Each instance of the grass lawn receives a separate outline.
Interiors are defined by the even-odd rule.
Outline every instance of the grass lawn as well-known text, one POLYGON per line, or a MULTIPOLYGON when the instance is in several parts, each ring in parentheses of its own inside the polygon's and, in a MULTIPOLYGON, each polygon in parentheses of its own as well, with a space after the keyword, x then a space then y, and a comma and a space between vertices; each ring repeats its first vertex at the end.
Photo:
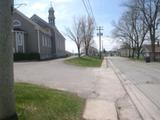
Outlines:
POLYGON ((19 120, 82 120, 81 118, 84 107, 84 103, 85 103, 84 99, 82 99, 76 96, 69 93, 55 90, 42 87, 34 85, 21 83, 16 83, 15 87, 16 101, 16 107, 19 118, 19 120))
POLYGON ((84 67, 100 67, 102 62, 102 59, 100 59, 97 57, 92 57, 85 56, 78 58, 79 57, 71 59, 65 61, 65 63, 71 64, 84 67))

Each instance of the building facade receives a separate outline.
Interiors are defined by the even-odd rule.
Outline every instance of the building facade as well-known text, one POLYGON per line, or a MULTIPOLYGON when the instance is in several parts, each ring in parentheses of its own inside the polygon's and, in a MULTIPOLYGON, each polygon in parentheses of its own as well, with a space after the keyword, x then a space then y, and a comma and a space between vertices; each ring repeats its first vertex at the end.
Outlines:
POLYGON ((36 15, 34 15, 30 18, 26 17, 24 14, 19 11, 15 9, 13 15, 13 33, 14 47, 13 49, 14 53, 37 53, 40 55, 40 59, 48 59, 60 57, 64 57, 66 55, 65 48, 65 39, 61 33, 60 33, 55 25, 55 21, 54 10, 52 6, 49 10, 49 15, 48 19, 49 23, 48 23, 36 15))
MULTIPOLYGON (((146 44, 142 46, 142 50, 141 54, 145 57, 150 57, 151 61, 152 59, 152 54, 153 56, 152 47, 150 44, 146 44)), ((159 43, 157 44, 155 44, 155 59, 156 61, 160 61, 160 47, 159 43)))

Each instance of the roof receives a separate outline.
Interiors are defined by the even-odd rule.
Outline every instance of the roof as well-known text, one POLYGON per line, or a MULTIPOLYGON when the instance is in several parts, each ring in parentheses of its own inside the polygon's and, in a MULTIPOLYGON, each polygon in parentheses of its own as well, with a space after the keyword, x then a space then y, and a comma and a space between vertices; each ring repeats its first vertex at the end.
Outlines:
POLYGON ((52 26, 44 20, 37 15, 35 13, 30 19, 35 22, 39 25, 44 28, 49 28, 53 30, 58 34, 64 38, 65 39, 64 37, 59 31, 56 26, 52 26))
POLYGON ((56 27, 53 28, 56 33, 63 37, 64 41, 65 39, 63 35, 62 35, 56 27))
MULTIPOLYGON (((151 49, 151 45, 150 44, 148 45, 143 45, 143 48, 144 52, 151 52, 152 50, 151 49)), ((155 52, 160 52, 160 45, 159 47, 156 43, 155 48, 155 52)))
POLYGON ((52 28, 49 24, 50 23, 48 23, 37 15, 35 14, 30 18, 31 20, 32 21, 33 21, 39 25, 44 28, 49 28, 47 27, 52 28))
POLYGON ((33 21, 21 12, 19 10, 15 9, 14 8, 14 13, 16 13, 26 20, 31 24, 36 27, 34 28, 42 31, 45 33, 47 33, 42 27, 35 22, 33 21))
POLYGON ((39 27, 40 27, 40 26, 31 20, 25 15, 23 13, 16 9, 14 9, 14 13, 16 13, 22 17, 33 25, 39 27))

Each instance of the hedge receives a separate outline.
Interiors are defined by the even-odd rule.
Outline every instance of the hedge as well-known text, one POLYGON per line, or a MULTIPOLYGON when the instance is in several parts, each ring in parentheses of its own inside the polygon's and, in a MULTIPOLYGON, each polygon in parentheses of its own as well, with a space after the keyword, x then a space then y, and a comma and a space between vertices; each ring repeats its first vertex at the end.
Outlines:
POLYGON ((14 61, 18 61, 29 60, 40 60, 40 54, 38 53, 14 53, 14 61))

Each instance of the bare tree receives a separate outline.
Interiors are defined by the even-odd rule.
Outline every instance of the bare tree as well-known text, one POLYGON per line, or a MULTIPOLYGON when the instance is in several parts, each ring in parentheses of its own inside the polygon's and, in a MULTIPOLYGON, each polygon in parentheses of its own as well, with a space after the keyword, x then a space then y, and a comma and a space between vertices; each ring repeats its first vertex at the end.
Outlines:
POLYGON ((14 84, 13 77, 13 55, 12 48, 13 50, 11 35, 11 20, 12 22, 11 15, 11 10, 13 10, 12 4, 12 0, 1 0, 0 3, 0 119, 3 120, 17 120, 17 117, 15 107, 14 93, 13 88, 14 84))
POLYGON ((94 22, 93 18, 89 17, 87 17, 87 18, 83 16, 84 17, 77 18, 79 19, 74 19, 73 29, 71 30, 72 29, 67 29, 67 35, 71 40, 75 42, 78 50, 78 55, 80 58, 80 52, 82 45, 83 44, 84 44, 85 52, 86 55, 88 55, 88 52, 91 45, 94 44, 93 36, 95 27, 94 26, 94 22))
POLYGON ((115 28, 114 28, 113 32, 113 36, 116 38, 119 38, 120 41, 121 39, 123 44, 127 44, 127 45, 129 49, 129 58, 131 55, 134 59, 135 49, 135 47, 134 36, 132 27, 130 21, 130 17, 127 15, 129 15, 128 12, 125 12, 120 19, 117 24, 115 23, 113 24, 115 28))
POLYGON ((81 26, 81 32, 84 46, 85 50, 85 53, 88 57, 89 53, 87 52, 89 52, 89 48, 93 45, 91 44, 94 44, 93 35, 94 35, 95 25, 94 27, 95 23, 94 25, 94 19, 89 16, 88 16, 86 20, 86 17, 82 17, 81 20, 82 25, 81 26))
POLYGON ((138 7, 141 11, 144 17, 144 21, 145 23, 149 28, 149 33, 151 42, 152 52, 151 57, 154 62, 155 60, 155 47, 156 37, 156 33, 157 19, 160 12, 160 0, 135 0, 135 2, 137 2, 138 7))
POLYGON ((116 29, 116 31, 114 33, 115 36, 123 38, 126 41, 123 43, 127 44, 130 49, 129 50, 129 54, 132 50, 132 58, 134 58, 134 54, 136 53, 137 57, 137 59, 139 59, 142 48, 142 46, 144 42, 149 29, 148 25, 145 24, 144 16, 142 14, 138 6, 137 7, 137 2, 132 2, 132 0, 129 4, 125 4, 126 8, 127 6, 127 11, 125 11, 121 19, 120 20, 118 25, 114 25, 116 29))
POLYGON ((73 41, 74 41, 77 47, 78 53, 78 57, 82 56, 81 55, 81 50, 80 52, 82 43, 81 29, 81 26, 82 24, 80 19, 75 19, 74 17, 74 21, 72 30, 68 28, 67 31, 67 36, 73 41))
POLYGON ((148 25, 145 24, 144 16, 141 14, 140 10, 137 6, 137 3, 133 3, 133 5, 132 3, 128 9, 129 9, 130 16, 131 14, 130 18, 132 19, 130 19, 132 28, 133 30, 134 40, 136 47, 137 59, 139 59, 141 50, 142 48, 142 46, 144 42, 149 29, 148 25))

